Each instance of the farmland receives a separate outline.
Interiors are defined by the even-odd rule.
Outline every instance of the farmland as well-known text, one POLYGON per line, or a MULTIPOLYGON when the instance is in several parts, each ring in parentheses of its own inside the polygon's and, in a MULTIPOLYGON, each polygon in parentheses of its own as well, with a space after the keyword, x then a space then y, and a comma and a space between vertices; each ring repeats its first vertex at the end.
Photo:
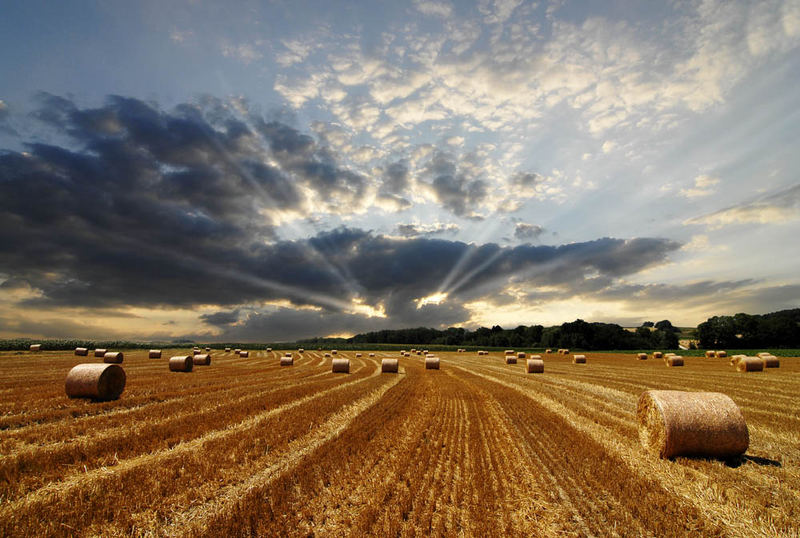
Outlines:
POLYGON ((99 361, 62 351, 0 353, 0 536, 85 535, 362 535, 399 536, 629 535, 797 536, 800 508, 800 358, 782 358, 780 368, 757 373, 736 373, 726 359, 687 357, 684 368, 666 368, 661 360, 640 361, 630 354, 588 353, 586 365, 573 365, 566 356, 545 355, 545 374, 524 374, 525 362, 505 365, 499 352, 480 357, 473 353, 440 353, 442 370, 425 370, 422 357, 401 358, 399 374, 380 374, 380 359, 400 356, 394 351, 356 358, 352 351, 338 353, 351 359, 350 374, 331 374, 331 360, 317 350, 295 355, 294 367, 279 366, 280 352, 252 351, 247 360, 216 349, 211 366, 197 366, 192 373, 168 372, 166 359, 185 350, 164 350, 164 359, 147 359, 147 350, 125 350, 126 389, 119 400, 101 403, 65 397, 64 378, 74 364, 99 361), (681 458, 663 461, 641 450, 634 413, 639 393, 650 388, 719 391, 731 396, 743 411, 751 434, 747 456, 734 462, 681 458))

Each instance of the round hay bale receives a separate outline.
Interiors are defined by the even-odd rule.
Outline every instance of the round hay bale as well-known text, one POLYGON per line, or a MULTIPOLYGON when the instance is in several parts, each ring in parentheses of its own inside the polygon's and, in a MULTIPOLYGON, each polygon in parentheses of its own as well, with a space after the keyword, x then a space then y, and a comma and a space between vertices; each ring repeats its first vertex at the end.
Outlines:
POLYGON ((762 358, 765 368, 780 368, 780 360, 776 357, 771 355, 766 357, 762 358))
POLYGON ((532 359, 527 359, 526 364, 526 373, 544 373, 544 361, 540 359, 536 359, 530 358, 532 359))
POLYGON ((349 373, 350 369, 350 360, 346 358, 336 358, 332 360, 332 373, 349 373))
POLYGON ((194 350, 193 348, 193 356, 201 354, 201 350, 199 348, 195 348, 194 350))
POLYGON ((665 357, 664 361, 666 366, 671 367, 680 367, 684 366, 684 362, 683 357, 674 355, 670 355, 665 357))
POLYGON ((375 353, 373 352, 371 352, 367 355, 370 357, 375 357, 375 353))
POLYGON ((193 365, 197 366, 200 365, 207 365, 205 366, 211 365, 211 354, 199 354, 194 356, 193 357, 193 365))
POLYGON ((118 364, 123 362, 124 357, 122 352, 108 352, 104 354, 103 363, 111 363, 118 364))
POLYGON ((293 356, 285 356, 280 358, 280 366, 293 366, 294 362, 293 356))
POLYGON ((151 349, 149 352, 148 357, 152 359, 154 358, 159 359, 162 355, 162 351, 160 350, 151 349))
POLYGON ((659 359, 663 358, 663 353, 659 351, 655 351, 657 352, 653 352, 653 358, 655 359, 659 359))
POLYGON ((188 356, 174 356, 169 359, 169 370, 177 372, 191 372, 194 364, 193 360, 193 356, 186 355, 188 356))
POLYGON ((647 360, 647 358, 648 358, 646 353, 638 353, 637 356, 638 360, 647 360))
POLYGON ((534 355, 530 355, 529 359, 542 359, 541 355, 536 354, 534 355))
POLYGON ((355 357, 358 358, 362 357, 362 353, 357 353, 356 352, 355 357))
POLYGON ((65 390, 68 397, 73 398, 90 398, 101 401, 116 400, 122 393, 126 383, 126 376, 123 368, 116 364, 92 363, 75 365, 67 375, 65 383, 65 390))
POLYGON ((211 351, 211 347, 208 347, 208 346, 204 348, 205 352, 209 352, 211 351))
POLYGON ((385 358, 381 360, 381 373, 397 373, 399 370, 399 359, 385 358))
POLYGON ((94 350, 94 356, 97 358, 102 358, 108 350, 103 348, 104 349, 99 348, 94 350))
POLYGON ((515 351, 513 350, 505 350, 505 355, 514 355, 515 353, 515 351))
POLYGON ((513 355, 506 355, 505 358, 505 363, 508 364, 516 364, 517 362, 517 357, 513 355))
POLYGON ((772 354, 768 352, 760 352, 755 355, 762 358, 765 357, 772 356, 772 354))
POLYGON ((331 350, 331 354, 333 355, 337 355, 338 351, 339 350, 337 350, 333 349, 335 350, 331 350))
POLYGON ((327 352, 323 354, 325 358, 330 358, 331 356, 331 354, 327 352))
POLYGON ((225 352, 230 352, 231 350, 231 348, 229 347, 225 347, 225 352))
POLYGON ((75 355, 78 356, 88 356, 88 349, 83 347, 77 347, 75 350, 75 355))
POLYGON ((520 359, 525 359, 526 357, 526 353, 524 352, 518 352, 517 354, 517 358, 520 359))
POLYGON ((236 348, 235 350, 234 348, 234 353, 238 355, 239 354, 240 354, 242 350, 240 348, 236 348))
POLYGON ((432 369, 439 370, 440 368, 440 359, 437 357, 426 357, 425 362, 425 369, 432 369))
POLYGON ((302 353, 300 354, 304 353, 305 349, 304 351, 304 348, 299 348, 298 351, 298 353, 302 353))
POLYGON ((743 357, 736 363, 736 367, 737 371, 742 372, 746 372, 763 371, 765 365, 764 363, 764 359, 757 357, 743 357))
POLYGON ((573 355, 573 358, 572 363, 575 364, 586 364, 587 361, 585 355, 573 355))
POLYGON ((272 352, 272 348, 271 347, 267 347, 266 350, 268 352, 272 352))
POLYGON ((29 348, 31 352, 40 352, 41 350, 41 344, 34 344, 29 346, 31 347, 29 348))
POLYGON ((735 366, 738 361, 742 358, 746 357, 746 355, 736 354, 738 355, 734 355, 730 358, 729 363, 731 366, 735 366))
POLYGON ((705 357, 708 358, 712 358, 716 356, 716 351, 712 350, 706 350, 705 353, 705 357))
POLYGON ((723 358, 727 357, 727 355, 726 351, 722 350, 717 350, 716 353, 716 357, 719 358, 723 358))
POLYGON ((249 356, 249 351, 240 351, 239 354, 240 357, 243 358, 248 358, 249 356))
POLYGON ((426 358, 435 358, 436 356, 436 355, 431 353, 427 353, 426 356, 426 358))
POLYGON ((663 458, 670 458, 678 456, 701 456, 721 458, 729 458, 743 454, 749 446, 749 434, 742 412, 729 396, 721 393, 711 392, 690 392, 667 390, 649 390, 641 394, 637 406, 640 441, 645 448, 663 458))
POLYGON ((551 354, 552 353, 552 349, 549 348, 545 350, 546 355, 547 354, 551 354))

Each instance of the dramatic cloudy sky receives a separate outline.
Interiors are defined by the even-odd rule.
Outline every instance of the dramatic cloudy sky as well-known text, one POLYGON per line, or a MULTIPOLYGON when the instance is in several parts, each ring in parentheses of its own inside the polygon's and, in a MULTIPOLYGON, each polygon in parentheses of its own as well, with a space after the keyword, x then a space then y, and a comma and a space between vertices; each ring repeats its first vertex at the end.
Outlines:
POLYGON ((480 0, 474 3, 425 0, 413 2, 176 2, 6 2, 0 21, 0 337, 201 338, 262 341, 416 326, 552 324, 579 318, 633 324, 665 318, 691 326, 715 314, 764 312, 800 306, 800 0, 735 1, 603 2, 480 0))

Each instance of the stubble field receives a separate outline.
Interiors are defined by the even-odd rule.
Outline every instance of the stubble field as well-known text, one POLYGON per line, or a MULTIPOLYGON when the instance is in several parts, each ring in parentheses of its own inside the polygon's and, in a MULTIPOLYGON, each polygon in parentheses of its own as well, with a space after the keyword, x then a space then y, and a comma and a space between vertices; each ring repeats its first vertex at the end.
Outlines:
POLYGON ((726 359, 687 358, 684 368, 666 368, 661 360, 638 361, 633 355, 587 353, 588 365, 572 365, 568 357, 545 355, 545 374, 524 374, 524 361, 508 366, 497 352, 480 358, 473 353, 441 353, 441 370, 425 370, 423 357, 401 358, 399 374, 380 374, 380 359, 400 354, 378 352, 374 358, 339 352, 352 360, 350 374, 331 374, 331 360, 317 350, 295 355, 294 367, 279 367, 280 352, 252 351, 248 359, 215 350, 211 366, 196 366, 192 373, 168 372, 167 359, 187 350, 164 350, 164 359, 147 359, 147 350, 126 350, 123 364, 128 382, 120 400, 102 403, 66 398, 64 376, 75 363, 102 361, 65 352, 0 352, 0 536, 95 535, 335 536, 340 535, 413 536, 679 536, 798 536, 800 524, 800 358, 781 358, 781 367, 761 373, 736 373, 726 359), (641 450, 635 418, 636 401, 643 389, 714 390, 731 396, 742 409, 751 433, 747 456, 735 462, 694 459, 661 460, 641 450))

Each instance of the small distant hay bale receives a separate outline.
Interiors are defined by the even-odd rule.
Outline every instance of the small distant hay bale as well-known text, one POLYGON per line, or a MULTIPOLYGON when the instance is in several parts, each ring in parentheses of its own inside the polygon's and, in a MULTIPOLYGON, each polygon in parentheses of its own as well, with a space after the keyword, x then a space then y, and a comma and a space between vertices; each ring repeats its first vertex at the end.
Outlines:
POLYGON ((241 350, 240 348, 236 348, 234 351, 234 353, 238 355, 239 353, 240 355, 241 350))
POLYGON ((505 363, 508 364, 516 364, 517 362, 517 357, 514 355, 506 355, 505 358, 505 363))
POLYGON ((357 358, 361 358, 362 357, 362 353, 355 353, 355 357, 357 358))
POLYGON ((148 357, 152 359, 157 358, 155 359, 160 359, 162 356, 162 352, 161 350, 151 349, 150 351, 149 349, 148 357))
POLYGON ((87 356, 88 354, 88 349, 83 347, 79 347, 75 348, 75 355, 78 356, 87 356))
POLYGON ((422 350, 422 353, 427 356, 428 353, 429 355, 429 350, 425 349, 426 350, 422 350))
POLYGON ((680 367, 684 366, 684 362, 683 357, 675 355, 670 355, 664 358, 665 365, 669 367, 680 367))
POLYGON ((293 366, 294 362, 294 357, 290 355, 288 356, 281 357, 280 362, 280 366, 293 366))
POLYGON ((544 361, 540 359, 535 359, 531 358, 526 360, 526 373, 544 373, 544 361))
POLYGON ((193 357, 193 365, 197 366, 202 365, 207 365, 205 366, 211 365, 211 354, 199 354, 194 356, 193 357))
POLYGON ((515 351, 513 350, 505 350, 505 355, 514 355, 515 353, 515 351))
POLYGON ((230 352, 231 350, 231 348, 229 347, 225 347, 225 352, 230 352))
POLYGON ((772 355, 761 358, 763 359, 765 369, 766 368, 780 368, 780 360, 776 357, 772 355))
POLYGON ((126 382, 126 376, 122 367, 116 364, 94 363, 78 364, 70 370, 66 377, 65 386, 66 395, 71 398, 91 398, 96 400, 105 401, 118 399, 124 389, 126 382))
POLYGON ((759 357, 743 357, 736 363, 736 367, 737 371, 742 372, 750 372, 763 371, 765 364, 765 360, 759 357))
POLYGON ((332 362, 332 373, 349 373, 350 369, 350 360, 346 358, 335 358, 332 362))
POLYGON ((649 390, 641 394, 637 406, 637 417, 641 444, 649 451, 663 458, 671 458, 679 456, 699 456, 719 458, 731 458, 743 454, 749 446, 749 433, 743 414, 733 400, 725 394, 714 392, 689 392, 669 390, 649 390))
POLYGON ((272 348, 271 347, 267 347, 266 350, 268 352, 272 352, 272 348))
POLYGON ((244 350, 239 352, 239 356, 242 358, 249 358, 249 351, 244 350))
POLYGON ((337 355, 338 351, 339 350, 337 350, 333 349, 335 350, 331 350, 331 354, 333 355, 337 355))
POLYGON ((370 357, 375 357, 375 353, 373 352, 371 352, 367 355, 370 357))
POLYGON ((440 360, 439 358, 434 356, 435 357, 426 357, 425 362, 425 369, 432 369, 439 370, 440 368, 440 360))
POLYGON ((106 363, 118 364, 123 362, 124 357, 122 352, 108 352, 104 354, 103 362, 106 363))
POLYGON ((648 357, 646 353, 638 353, 637 356, 638 360, 647 360, 648 357))
POLYGON ((524 352, 518 352, 517 354, 517 358, 520 359, 525 359, 526 357, 526 353, 524 352))
POLYGON ((653 352, 653 358, 655 359, 659 359, 663 358, 663 353, 659 351, 655 351, 657 352, 653 352))
POLYGON ((94 350, 94 356, 97 358, 102 358, 108 350, 103 348, 98 348, 94 350))
POLYGON ((773 356, 772 355, 772 354, 768 352, 758 352, 756 356, 764 358, 763 357, 773 356))
POLYGON ((298 353, 302 353, 300 354, 304 353, 305 349, 304 351, 304 348, 299 348, 298 351, 298 353))
POLYGON ((324 355, 325 358, 329 358, 331 357, 331 353, 325 352, 324 355))
POLYGON ((411 348, 411 353, 414 353, 418 350, 415 348, 411 348))
POLYGON ((712 350, 706 350, 705 353, 705 357, 708 358, 712 358, 716 356, 716 351, 712 350))
POLYGON ((727 357, 727 352, 723 350, 717 350, 715 354, 717 358, 723 358, 727 357))
POLYGON ((384 358, 381 362, 381 373, 397 373, 399 370, 399 359, 393 358, 384 358))
POLYGON ((179 372, 191 372, 194 364, 193 360, 193 356, 189 355, 185 356, 174 356, 170 358, 168 363, 170 371, 179 372))
POLYGON ((568 355, 570 352, 570 350, 565 348, 562 352, 564 355, 568 355))
POLYGON ((572 363, 575 364, 586 364, 587 360, 585 355, 581 355, 579 354, 577 355, 573 355, 573 358, 572 363))
POLYGON ((198 348, 196 348, 192 350, 192 354, 194 355, 198 355, 201 354, 201 350, 198 348))
POLYGON ((290 357, 294 356, 292 355, 294 354, 290 351, 286 351, 283 356, 290 357))
POLYGON ((552 349, 549 348, 545 350, 546 355, 547 354, 551 354, 552 353, 552 349))
POLYGON ((41 344, 32 344, 29 349, 30 349, 31 352, 40 352, 41 350, 41 344))
POLYGON ((204 349, 206 352, 210 352, 211 351, 211 347, 207 347, 209 346, 205 347, 204 349))

